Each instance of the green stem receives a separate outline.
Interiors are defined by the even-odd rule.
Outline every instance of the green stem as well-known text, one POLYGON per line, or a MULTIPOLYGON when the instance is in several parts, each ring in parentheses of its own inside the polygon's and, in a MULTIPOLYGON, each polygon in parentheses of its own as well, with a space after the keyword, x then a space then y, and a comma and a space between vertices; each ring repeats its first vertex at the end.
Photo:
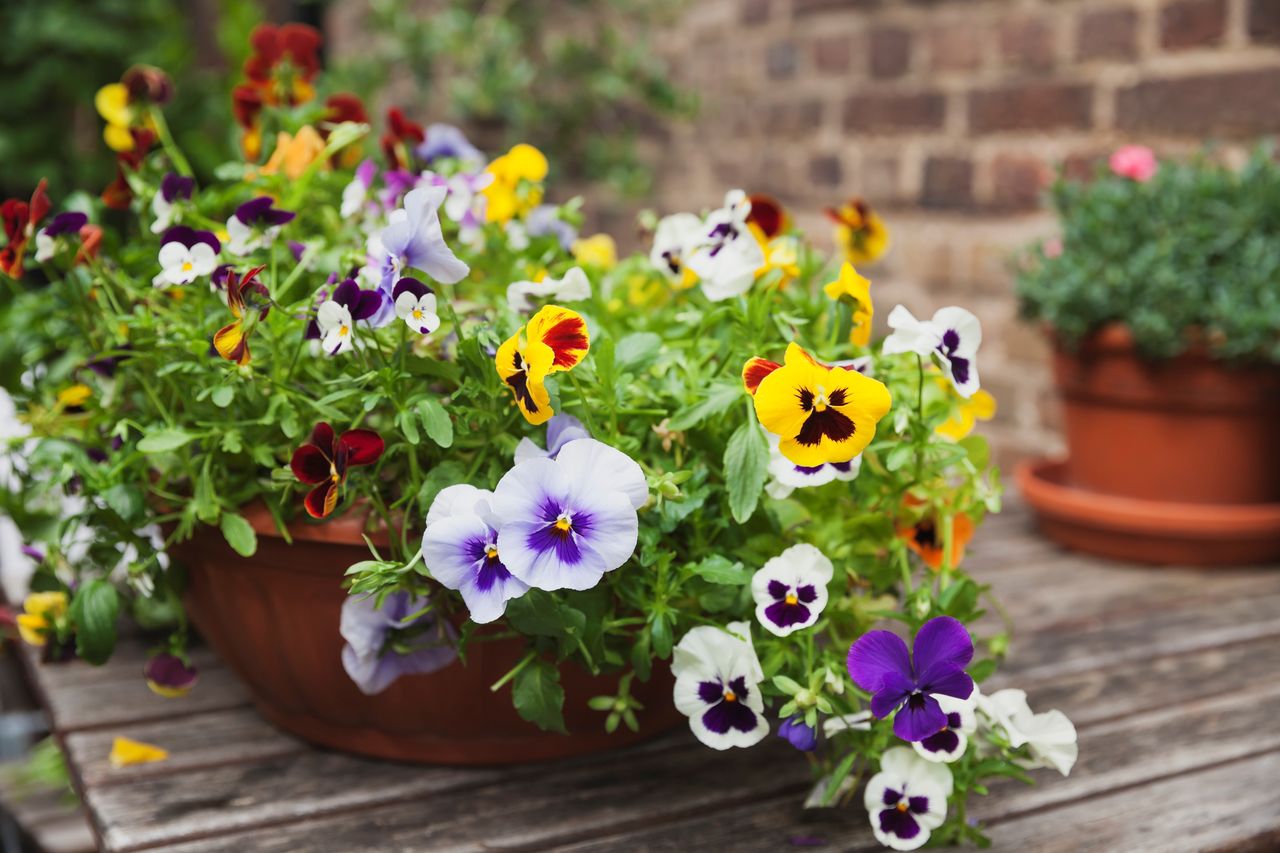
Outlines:
POLYGON ((492 692, 496 692, 503 686, 514 678, 517 674, 537 657, 537 651, 529 651, 517 665, 510 670, 497 681, 489 687, 492 692))
POLYGON ((180 174, 186 177, 192 177, 194 173, 189 163, 174 141, 162 112, 159 108, 154 107, 150 108, 150 115, 156 128, 162 146, 180 174))

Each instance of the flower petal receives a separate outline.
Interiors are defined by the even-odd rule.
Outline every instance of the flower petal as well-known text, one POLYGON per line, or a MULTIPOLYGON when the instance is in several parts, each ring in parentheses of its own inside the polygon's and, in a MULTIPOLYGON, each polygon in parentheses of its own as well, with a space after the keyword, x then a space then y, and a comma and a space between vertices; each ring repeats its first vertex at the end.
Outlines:
POLYGON ((314 518, 321 519, 331 514, 336 507, 340 490, 337 484, 328 479, 311 490, 304 500, 304 506, 309 515, 314 518))
POLYGON ((572 310, 549 304, 542 309, 527 323, 526 332, 530 344, 540 343, 550 348, 554 355, 550 372, 567 370, 579 363, 589 350, 589 334, 583 317, 572 310))
POLYGON ((850 676, 859 687, 869 692, 878 692, 889 676, 897 676, 912 680, 911 659, 904 641, 893 633, 883 630, 874 630, 863 635, 850 648, 847 663, 850 676))
POLYGON ((647 503, 649 495, 647 480, 639 464, 626 454, 609 445, 591 438, 581 438, 567 442, 560 448, 556 457, 557 463, 567 478, 572 494, 580 500, 587 500, 590 496, 607 491, 623 492, 635 509, 639 509, 647 503))
MULTIPOLYGON (((968 631, 961 622, 950 616, 941 616, 929 620, 920 629, 915 638, 913 656, 915 671, 921 674, 938 663, 950 663, 962 668, 971 661, 974 653, 973 643, 968 631)), ((957 698, 965 698, 966 694, 957 698)))
POLYGON ((331 474, 331 465, 330 460, 324 451, 312 444, 304 444, 295 450, 291 459, 291 468, 296 477, 303 483, 316 484, 327 481, 331 474))
POLYGON ((938 704, 937 700, 927 694, 920 694, 913 697, 899 709, 894 719, 893 727, 895 734, 903 740, 915 742, 936 733, 947 726, 947 717, 938 704))
POLYGON ((384 448, 384 441, 377 432, 369 429, 353 429, 343 433, 338 442, 348 450, 347 465, 366 465, 376 461, 382 455, 384 448))

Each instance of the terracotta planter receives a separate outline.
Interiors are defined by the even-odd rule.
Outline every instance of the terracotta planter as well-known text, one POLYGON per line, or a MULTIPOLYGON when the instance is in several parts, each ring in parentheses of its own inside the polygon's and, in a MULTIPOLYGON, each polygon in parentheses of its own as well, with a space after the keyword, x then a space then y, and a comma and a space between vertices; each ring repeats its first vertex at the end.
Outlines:
POLYGON ((1269 366, 1232 368, 1200 351, 1156 363, 1139 359, 1127 329, 1111 325, 1085 341, 1074 353, 1058 345, 1052 364, 1062 399, 1065 431, 1071 456, 1065 478, 1071 485, 1102 494, 1157 501, 1209 504, 1262 504, 1280 500, 1280 368, 1269 366))
POLYGON ((370 756, 423 763, 500 764, 550 759, 619 747, 669 730, 685 721, 672 706, 672 680, 667 667, 658 664, 649 683, 634 683, 633 694, 644 705, 638 734, 622 728, 610 736, 603 731, 604 714, 586 709, 587 698, 616 692, 617 677, 592 675, 573 665, 561 672, 568 735, 546 733, 521 719, 512 708, 509 686, 493 694, 488 688, 524 656, 523 639, 498 640, 470 645, 466 665, 456 662, 434 674, 404 676, 379 695, 366 696, 349 680, 340 662, 339 614, 346 595, 340 584, 347 565, 367 557, 356 518, 341 518, 322 525, 299 523, 290 528, 293 545, 282 540, 264 506, 245 511, 259 538, 258 553, 247 559, 233 553, 216 530, 203 530, 173 553, 190 571, 186 605, 195 624, 227 664, 248 684, 258 711, 281 729, 321 745, 370 756))

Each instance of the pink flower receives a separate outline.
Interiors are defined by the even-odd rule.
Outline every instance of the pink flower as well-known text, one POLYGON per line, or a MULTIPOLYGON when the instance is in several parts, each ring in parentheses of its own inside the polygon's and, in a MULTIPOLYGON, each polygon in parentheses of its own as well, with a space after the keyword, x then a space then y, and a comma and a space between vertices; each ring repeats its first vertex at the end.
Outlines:
POLYGON ((1057 237, 1051 237, 1044 240, 1042 244, 1042 252, 1046 258, 1056 258, 1061 256, 1063 252, 1063 244, 1061 239, 1057 237))
POLYGON ((1153 151, 1146 146, 1132 145, 1126 145, 1116 150, 1110 157, 1109 164, 1112 172, 1119 176, 1128 178, 1138 182, 1148 182, 1159 168, 1153 151))

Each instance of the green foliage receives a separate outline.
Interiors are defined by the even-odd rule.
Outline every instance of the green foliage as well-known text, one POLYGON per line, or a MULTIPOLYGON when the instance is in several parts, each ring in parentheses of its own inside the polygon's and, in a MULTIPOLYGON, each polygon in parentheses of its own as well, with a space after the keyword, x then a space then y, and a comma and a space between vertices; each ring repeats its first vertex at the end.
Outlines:
POLYGON ((1280 361, 1280 168, 1268 147, 1259 148, 1242 170, 1234 170, 1201 156, 1186 162, 1164 161, 1151 181, 1143 183, 1106 173, 1087 183, 1058 180, 1051 197, 1062 224, 1062 253, 1048 258, 1041 247, 1030 248, 1020 269, 1018 286, 1024 317, 1045 322, 1069 345, 1110 322, 1127 324, 1141 350, 1152 357, 1169 358, 1203 340, 1220 358, 1280 361))
POLYGON ((107 661, 114 650, 116 639, 116 625, 120 604, 117 590, 110 581, 100 578, 93 578, 80 587, 71 600, 69 613, 75 629, 77 655, 91 664, 99 665, 107 661))

